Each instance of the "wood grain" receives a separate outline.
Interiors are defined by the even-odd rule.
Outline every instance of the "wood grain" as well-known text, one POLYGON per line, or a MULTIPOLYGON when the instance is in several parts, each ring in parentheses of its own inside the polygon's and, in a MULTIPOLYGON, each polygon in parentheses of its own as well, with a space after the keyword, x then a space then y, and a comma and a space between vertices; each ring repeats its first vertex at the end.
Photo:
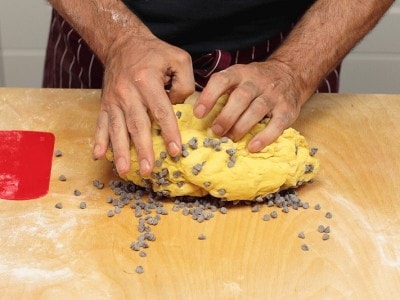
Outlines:
POLYGON ((169 212, 152 230, 158 239, 146 249, 147 257, 142 258, 128 246, 138 237, 137 221, 130 207, 124 207, 121 213, 111 218, 106 215, 111 206, 104 200, 113 194, 107 184, 111 178, 115 179, 110 163, 104 160, 93 161, 91 152, 99 104, 99 90, 54 90, 1 88, 0 93, 0 130, 21 129, 50 131, 56 135, 56 148, 63 151, 63 157, 54 158, 49 195, 39 199, 26 201, 12 201, 0 200, 0 296, 4 299, 204 299, 393 299, 399 297, 400 275, 400 168, 398 157, 400 148, 400 95, 315 95, 304 107, 299 118, 293 126, 303 134, 311 145, 319 148, 318 155, 321 161, 321 168, 314 183, 301 188, 298 192, 301 199, 311 204, 311 209, 294 211, 287 214, 278 211, 279 218, 266 222, 262 221, 262 216, 276 208, 262 207, 258 213, 252 213, 249 206, 234 207, 225 215, 217 213, 210 221, 199 223, 171 210, 172 201, 164 201, 169 212), (331 227, 330 239, 324 242, 316 228, 321 224, 331 227), (96 178, 107 185, 103 190, 96 189, 91 182, 96 178), (143 265, 145 272, 139 275, 134 271, 137 265, 143 265), (310 251, 303 251, 299 248, 304 242, 310 247, 310 251), (85 201, 89 207, 83 210, 79 208, 80 201, 85 201), (307 237, 303 240, 297 237, 298 231, 303 231, 307 237), (65 207, 60 210, 53 206, 60 201, 65 207), (73 195, 74 188, 83 192, 79 197, 73 195), (201 242, 197 237, 202 232, 207 238, 201 242), (68 178, 62 183, 57 178, 62 174, 68 178), (333 214, 333 219, 324 218, 327 211, 333 214), (321 204, 322 210, 312 209, 315 204, 321 204))

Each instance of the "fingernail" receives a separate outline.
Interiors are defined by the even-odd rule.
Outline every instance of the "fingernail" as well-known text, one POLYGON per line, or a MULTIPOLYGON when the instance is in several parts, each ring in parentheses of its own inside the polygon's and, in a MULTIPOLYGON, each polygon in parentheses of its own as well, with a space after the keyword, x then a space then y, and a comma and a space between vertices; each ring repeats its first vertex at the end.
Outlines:
POLYGON ((206 112, 206 107, 203 105, 201 104, 197 106, 194 110, 194 115, 198 118, 203 118, 206 112))
POLYGON ((224 130, 219 124, 216 124, 212 126, 212 131, 217 135, 221 136, 223 134, 224 130))
POLYGON ((170 155, 175 156, 179 154, 180 153, 180 149, 176 143, 174 142, 170 142, 168 145, 168 153, 169 151, 170 155))
POLYGON ((118 159, 116 163, 117 169, 119 174, 123 174, 126 173, 127 167, 127 165, 126 160, 122 157, 118 158, 118 159))
POLYGON ((140 171, 140 173, 143 175, 147 175, 149 174, 151 170, 149 169, 151 169, 149 161, 146 159, 142 159, 140 162, 140 167, 139 165, 140 171))
POLYGON ((252 152, 257 152, 263 149, 262 145, 260 141, 256 140, 256 141, 250 143, 249 146, 249 150, 252 152))

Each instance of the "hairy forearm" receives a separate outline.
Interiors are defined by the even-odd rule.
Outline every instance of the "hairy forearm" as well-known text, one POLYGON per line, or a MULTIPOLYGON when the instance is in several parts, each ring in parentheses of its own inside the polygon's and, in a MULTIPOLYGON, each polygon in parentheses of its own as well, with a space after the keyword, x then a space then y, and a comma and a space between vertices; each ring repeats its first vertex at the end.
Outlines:
POLYGON ((300 97, 300 101, 303 102, 312 94, 315 88, 324 77, 336 67, 350 50, 372 29, 394 1, 392 0, 318 0, 311 7, 297 24, 281 47, 276 52, 272 54, 270 58, 282 62, 288 67, 298 83, 303 93, 300 97))
POLYGON ((143 24, 139 18, 135 16, 123 2, 119 0, 63 0, 49 0, 49 2, 66 21, 77 30, 103 63, 106 63, 108 54, 111 47, 118 45, 118 43, 127 38, 132 38, 151 37, 153 36, 149 29, 143 24))

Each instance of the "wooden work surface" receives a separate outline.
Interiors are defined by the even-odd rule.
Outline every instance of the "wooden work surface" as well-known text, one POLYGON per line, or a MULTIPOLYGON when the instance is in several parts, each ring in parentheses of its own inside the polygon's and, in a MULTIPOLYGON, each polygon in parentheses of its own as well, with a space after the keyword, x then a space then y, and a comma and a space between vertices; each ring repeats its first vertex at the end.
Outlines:
POLYGON ((119 215, 107 218, 107 211, 113 207, 104 200, 113 194, 108 185, 109 179, 116 179, 107 160, 93 161, 91 153, 99 103, 99 90, 54 90, 1 88, 0 93, 0 130, 21 129, 53 132, 56 137, 55 148, 62 150, 64 156, 53 159, 50 190, 47 196, 35 200, 21 201, 0 200, 0 298, 5 299, 293 299, 398 299, 400 292, 400 95, 316 95, 307 103, 294 127, 306 137, 310 145, 320 148, 316 156, 320 158, 321 168, 314 182, 297 190, 301 199, 310 203, 310 209, 294 211, 284 214, 278 210, 279 218, 266 222, 261 219, 264 214, 276 209, 263 206, 259 212, 251 212, 250 206, 238 206, 229 210, 226 216, 217 212, 213 219, 200 223, 171 210, 172 201, 164 202, 170 214, 162 217, 160 223, 151 229, 158 239, 146 250, 147 258, 130 249, 130 243, 138 238, 137 221, 130 207, 124 207, 119 215), (320 224, 331 227, 330 239, 324 242, 317 228, 320 224), (95 178, 107 184, 103 190, 96 189, 92 183, 95 178), (135 267, 141 264, 146 272, 137 275, 135 267), (68 179, 64 183, 57 179, 63 173, 68 179), (310 251, 302 251, 300 246, 306 242, 310 251), (303 240, 296 236, 302 230, 307 237, 303 240), (81 201, 87 202, 87 209, 78 208, 81 201), (73 195, 74 188, 83 192, 79 197, 73 195), (58 202, 63 202, 63 210, 53 207, 58 202), (200 233, 206 234, 206 240, 197 240, 200 233), (325 212, 332 212, 333 219, 325 218, 325 212), (316 203, 323 208, 318 211, 313 208, 316 203))

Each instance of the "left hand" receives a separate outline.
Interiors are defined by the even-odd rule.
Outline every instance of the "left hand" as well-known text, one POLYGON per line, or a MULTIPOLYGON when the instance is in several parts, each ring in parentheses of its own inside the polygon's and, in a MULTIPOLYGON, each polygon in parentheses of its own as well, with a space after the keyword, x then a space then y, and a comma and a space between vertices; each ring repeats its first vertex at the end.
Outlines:
POLYGON ((206 117, 221 95, 228 93, 229 97, 227 103, 212 124, 212 131, 219 136, 226 136, 236 141, 240 139, 251 130, 254 125, 267 116, 271 118, 265 129, 252 138, 248 145, 248 150, 256 153, 274 141, 297 119, 302 105, 311 95, 311 91, 305 91, 292 73, 289 67, 277 60, 268 60, 264 62, 256 62, 245 65, 234 65, 222 71, 212 75, 207 85, 198 97, 194 107, 194 115, 199 118, 206 117))

